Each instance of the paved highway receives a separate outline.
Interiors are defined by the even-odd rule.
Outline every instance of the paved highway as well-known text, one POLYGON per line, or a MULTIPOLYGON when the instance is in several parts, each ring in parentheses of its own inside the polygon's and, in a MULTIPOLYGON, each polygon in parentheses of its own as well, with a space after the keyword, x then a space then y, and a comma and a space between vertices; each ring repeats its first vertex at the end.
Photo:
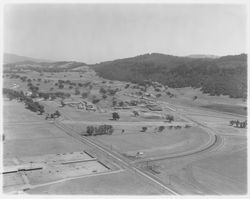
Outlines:
POLYGON ((164 189, 164 194, 169 194, 178 195, 178 193, 174 190, 172 189, 156 177, 149 174, 137 168, 133 165, 128 162, 125 158, 116 152, 109 149, 105 147, 95 143, 89 139, 85 137, 81 136, 71 128, 65 125, 58 121, 55 121, 55 125, 63 130, 64 132, 78 140, 90 146, 98 149, 107 155, 115 160, 120 165, 130 170, 131 171, 144 177, 149 181, 154 183, 164 189))

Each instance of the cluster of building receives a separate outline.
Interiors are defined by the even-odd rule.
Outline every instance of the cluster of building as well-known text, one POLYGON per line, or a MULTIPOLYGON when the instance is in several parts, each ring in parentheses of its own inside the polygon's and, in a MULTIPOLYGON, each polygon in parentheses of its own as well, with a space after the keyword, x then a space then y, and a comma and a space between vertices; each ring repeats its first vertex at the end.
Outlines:
POLYGON ((81 101, 64 101, 64 104, 70 107, 76 107, 77 109, 91 111, 96 111, 96 107, 91 103, 87 101, 83 100, 81 101))

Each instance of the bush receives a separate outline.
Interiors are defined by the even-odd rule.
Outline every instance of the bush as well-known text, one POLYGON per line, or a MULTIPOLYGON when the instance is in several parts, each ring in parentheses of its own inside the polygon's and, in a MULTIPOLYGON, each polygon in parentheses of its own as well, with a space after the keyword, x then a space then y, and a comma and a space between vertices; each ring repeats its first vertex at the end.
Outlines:
POLYGON ((166 128, 164 126, 160 126, 158 129, 159 132, 161 132, 166 128))
POLYGON ((87 128, 86 132, 88 136, 89 136, 93 135, 95 130, 93 126, 87 126, 87 128))
POLYGON ((101 99, 94 98, 92 101, 93 104, 95 104, 99 102, 100 100, 101 99))
POLYGON ((174 119, 173 115, 166 115, 166 120, 169 120, 167 121, 172 122, 174 119))
POLYGON ((75 89, 75 95, 79 95, 80 93, 79 89, 75 89))
POLYGON ((112 103, 113 107, 117 105, 117 101, 114 100, 112 103))
POLYGON ((87 92, 83 92, 81 96, 82 96, 83 100, 84 99, 88 97, 88 93, 87 92))
POLYGON ((117 112, 113 112, 112 115, 113 120, 119 120, 120 118, 119 114, 117 112))
POLYGON ((124 102, 122 101, 120 102, 119 103, 120 108, 121 107, 124 106, 124 102))
POLYGON ((107 91, 102 87, 101 87, 99 91, 100 93, 105 94, 106 94, 107 91))
POLYGON ((141 133, 142 132, 146 132, 147 131, 147 127, 142 127, 141 133))

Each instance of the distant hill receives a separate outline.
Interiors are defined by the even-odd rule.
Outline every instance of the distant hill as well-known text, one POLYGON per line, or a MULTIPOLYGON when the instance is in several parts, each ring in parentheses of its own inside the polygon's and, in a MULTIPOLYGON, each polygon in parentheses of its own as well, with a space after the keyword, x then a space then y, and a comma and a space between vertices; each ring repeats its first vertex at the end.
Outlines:
POLYGON ((18 55, 9 53, 4 53, 3 58, 3 60, 4 64, 13 63, 19 62, 23 62, 30 61, 39 63, 40 62, 53 62, 50 60, 44 59, 40 59, 28 57, 18 55))
POLYGON ((76 71, 79 70, 86 70, 86 64, 81 62, 68 61, 52 62, 42 62, 26 61, 22 61, 20 62, 19 62, 4 64, 4 68, 5 72, 12 70, 19 70, 26 69, 35 71, 40 72, 44 71, 45 72, 59 72, 72 70, 76 71))
POLYGON ((209 58, 214 59, 219 58, 219 56, 213 55, 199 54, 192 54, 194 55, 190 55, 186 57, 195 58, 209 58))
POLYGON ((245 97, 247 90, 247 54, 227 56, 216 58, 202 58, 180 57, 169 55, 154 53, 151 54, 147 54, 134 57, 116 60, 93 65, 93 69, 101 76, 108 79, 126 81, 142 84, 144 84, 145 80, 150 80, 157 81, 172 88, 188 87, 201 88, 204 93, 208 93, 211 95, 228 95, 231 97, 238 98, 245 97))
POLYGON ((39 59, 22 56, 11 54, 5 53, 4 56, 4 70, 17 69, 27 69, 39 71, 46 71, 57 72, 62 71, 76 69, 85 66, 87 66, 87 64, 82 62, 68 61, 57 61, 57 62, 45 59, 39 59))

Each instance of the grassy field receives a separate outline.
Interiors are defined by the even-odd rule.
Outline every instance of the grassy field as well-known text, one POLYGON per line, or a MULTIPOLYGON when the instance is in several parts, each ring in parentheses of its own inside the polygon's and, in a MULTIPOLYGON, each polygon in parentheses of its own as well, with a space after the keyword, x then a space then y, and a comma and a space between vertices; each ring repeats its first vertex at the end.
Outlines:
POLYGON ((193 150, 202 146, 206 144, 209 139, 209 135, 202 130, 195 127, 189 129, 175 130, 176 129, 170 130, 165 130, 162 132, 155 133, 151 132, 147 133, 129 133, 97 136, 93 138, 96 139, 107 146, 111 147, 116 150, 123 154, 131 154, 135 155, 139 151, 143 151, 146 157, 150 157, 166 155, 176 153, 186 152, 190 150, 193 150))
MULTIPOLYGON (((151 184, 143 181, 136 175, 127 171, 111 174, 95 176, 72 180, 64 182, 42 187, 38 188, 28 191, 29 194, 86 194, 90 195, 94 194, 101 195, 154 195, 162 194, 159 189, 155 187, 151 184)), ((164 194, 169 194, 165 192, 164 194)))
POLYGON ((3 101, 3 117, 4 123, 13 123, 32 122, 40 122, 42 117, 44 116, 37 115, 37 114, 26 109, 23 103, 20 103, 14 100, 12 101, 10 101, 7 99, 3 101))
POLYGON ((14 101, 9 102, 4 101, 4 127, 5 141, 3 145, 3 153, 5 158, 17 157, 37 155, 41 155, 51 153, 63 153, 69 151, 79 151, 85 149, 82 143, 70 137, 62 131, 50 123, 44 120, 44 118, 24 108, 24 106, 22 103, 18 103, 14 101))
POLYGON ((225 153, 217 154, 211 157, 196 163, 193 166, 193 174, 196 180, 203 184, 208 188, 220 194, 247 194, 247 160, 246 162, 247 152, 245 148, 238 150, 232 150, 231 152, 227 150, 225 153))
POLYGON ((203 106, 202 107, 218 111, 233 113, 242 115, 246 116, 247 115, 247 111, 246 107, 233 105, 217 104, 213 104, 209 105, 203 106))

